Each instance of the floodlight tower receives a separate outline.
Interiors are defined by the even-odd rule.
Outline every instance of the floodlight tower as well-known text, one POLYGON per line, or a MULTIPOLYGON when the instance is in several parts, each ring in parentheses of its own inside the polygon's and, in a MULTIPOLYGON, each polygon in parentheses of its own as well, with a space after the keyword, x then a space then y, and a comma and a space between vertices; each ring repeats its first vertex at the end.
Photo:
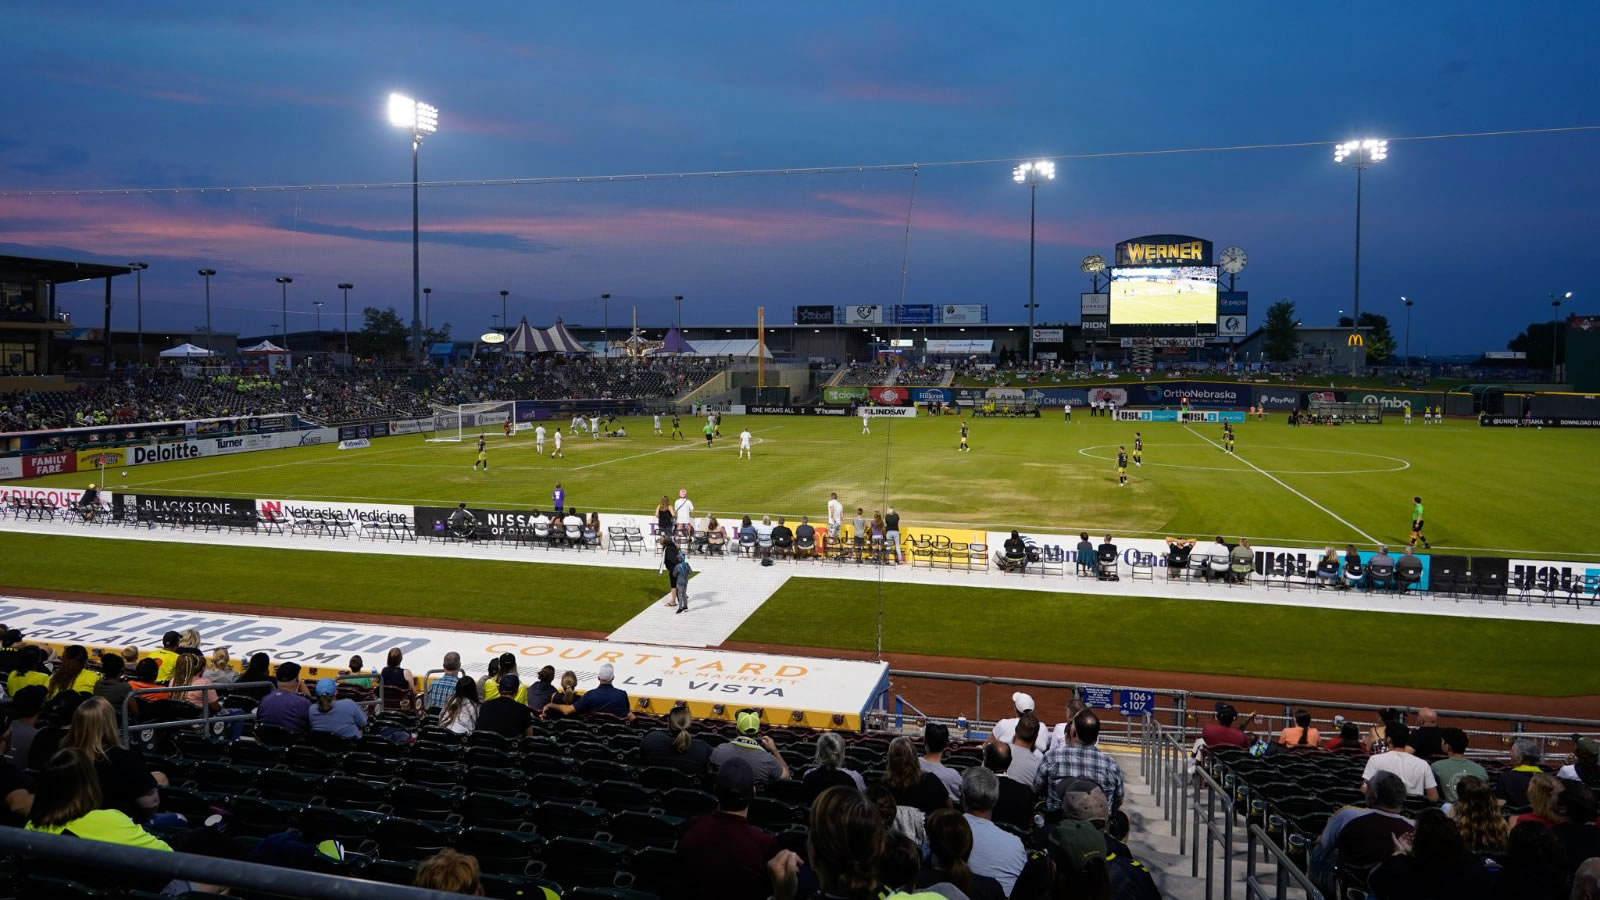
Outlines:
POLYGON ((217 274, 215 269, 208 268, 197 269, 197 274, 204 278, 205 288, 205 295, 207 344, 206 349, 212 352, 212 335, 210 289, 210 279, 217 274))
POLYGON ((343 351, 346 356, 346 365, 350 364, 348 357, 349 352, 348 311, 348 292, 355 287, 350 283, 341 283, 336 286, 343 293, 343 308, 341 329, 343 333, 343 351))
POLYGON ((398 93, 391 93, 388 102, 388 117, 392 125, 410 130, 412 140, 413 170, 412 184, 413 204, 412 266, 413 282, 413 317, 411 325, 413 360, 420 363, 423 359, 422 350, 419 232, 419 152, 423 137, 437 132, 438 112, 436 107, 398 93))
POLYGON ((1036 191, 1038 184, 1055 179, 1055 163, 1049 160, 1041 160, 1018 164, 1013 171, 1014 183, 1025 184, 1030 188, 1030 237, 1028 313, 1029 317, 1028 352, 1028 360, 1031 367, 1035 359, 1035 351, 1033 335, 1037 305, 1035 301, 1035 247, 1036 225, 1036 191))
POLYGON ((281 309, 284 346, 285 351, 289 349, 287 322, 287 286, 293 282, 292 277, 286 276, 278 276, 275 280, 281 286, 281 309))
POLYGON ((1359 328, 1360 253, 1361 249, 1362 174, 1364 169, 1387 158, 1387 140, 1369 138, 1343 142, 1335 146, 1334 161, 1338 164, 1350 166, 1356 170, 1356 205, 1353 304, 1353 320, 1359 328))

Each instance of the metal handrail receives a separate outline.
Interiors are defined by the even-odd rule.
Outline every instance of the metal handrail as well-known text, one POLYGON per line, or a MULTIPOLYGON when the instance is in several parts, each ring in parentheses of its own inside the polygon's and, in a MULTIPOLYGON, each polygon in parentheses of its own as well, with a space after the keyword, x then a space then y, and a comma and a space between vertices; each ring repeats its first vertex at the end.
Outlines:
POLYGON ((1276 900, 1285 900, 1290 880, 1304 892, 1307 900, 1323 900, 1324 894, 1309 877, 1258 824, 1252 823, 1248 825, 1250 870, 1245 881, 1246 889, 1256 900, 1265 900, 1269 895, 1260 882, 1260 877, 1254 871, 1255 847, 1260 846, 1272 861, 1275 869, 1274 889, 1271 896, 1276 900))
MULTIPOLYGON (((121 738, 124 746, 129 744, 133 726, 130 721, 130 705, 134 698, 154 694, 168 695, 201 691, 211 691, 217 693, 219 702, 224 694, 239 689, 261 687, 275 688, 275 682, 246 682, 242 683, 211 684, 133 689, 123 700, 119 711, 121 726, 121 738)), ((255 711, 223 715, 212 715, 208 704, 202 703, 197 705, 201 713, 199 717, 138 725, 139 731, 151 731, 198 727, 207 730, 212 723, 255 720, 255 711)))
POLYGON ((93 869, 155 875, 201 883, 245 888, 271 894, 325 900, 459 900, 459 895, 408 886, 385 884, 348 877, 181 852, 168 852, 0 826, 0 850, 8 857, 26 855, 93 869))

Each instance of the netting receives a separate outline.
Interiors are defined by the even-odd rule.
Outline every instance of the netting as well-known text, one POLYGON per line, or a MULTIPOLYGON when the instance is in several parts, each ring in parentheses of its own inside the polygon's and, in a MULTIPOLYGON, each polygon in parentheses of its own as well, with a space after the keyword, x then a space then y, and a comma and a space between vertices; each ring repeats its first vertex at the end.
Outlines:
POLYGON ((433 404, 434 435, 426 440, 433 442, 459 442, 468 434, 502 434, 506 424, 515 421, 515 402, 487 402, 452 406, 433 404))

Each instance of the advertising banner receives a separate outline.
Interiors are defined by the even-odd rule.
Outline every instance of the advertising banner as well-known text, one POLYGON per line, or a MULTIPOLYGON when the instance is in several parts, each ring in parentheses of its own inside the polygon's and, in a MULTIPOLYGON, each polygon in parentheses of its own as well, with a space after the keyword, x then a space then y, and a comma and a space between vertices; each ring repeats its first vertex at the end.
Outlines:
POLYGON ((0 480, 17 479, 23 477, 23 466, 21 457, 5 457, 0 459, 0 480))
POLYGON ((929 354, 954 355, 986 355, 993 352, 993 340, 950 340, 928 339, 926 343, 926 349, 929 354))
POLYGON ((150 445, 137 445, 126 448, 127 456, 126 464, 133 466, 201 458, 205 454, 201 447, 201 441, 186 441, 188 442, 150 445))
POLYGON ((939 402, 947 404, 953 402, 955 396, 953 389, 943 388, 910 388, 912 402, 922 404, 939 402))
POLYGON ((882 307, 878 305, 848 305, 844 307, 846 319, 845 324, 879 324, 883 323, 882 307))
POLYGON ((834 324, 834 307, 830 305, 802 305, 794 308, 795 318, 795 324, 808 325, 829 325, 834 324))
POLYGON ((1520 577, 1535 585, 1554 584, 1555 590, 1565 591, 1575 584, 1583 586, 1587 577, 1600 575, 1600 561, 1579 562, 1512 558, 1510 562, 1507 585, 1515 585, 1520 577))
POLYGON ((1216 334, 1220 337, 1241 337, 1247 335, 1246 324, 1246 317, 1242 315, 1227 314, 1218 316, 1216 334))
POLYGON ((1145 402, 1154 405, 1169 404, 1175 406, 1181 405, 1182 400, 1187 399, 1191 406, 1217 406, 1240 407, 1246 406, 1250 391, 1248 387, 1236 386, 1220 383, 1204 383, 1175 382, 1148 384, 1144 386, 1145 402))
POLYGON ((297 520, 327 518, 340 514, 354 522, 366 522, 410 524, 413 507, 387 504, 347 503, 277 499, 255 499, 256 510, 267 516, 277 518, 287 515, 297 520))
POLYGON ((1092 316, 1109 316, 1109 293, 1082 293, 1080 314, 1085 317, 1092 316))
POLYGON ((1120 346, 1124 348, 1144 347, 1159 348, 1183 348, 1204 347, 1206 343, 1205 338, 1161 337, 1124 337, 1119 340, 1120 346))
MULTIPOLYGON (((390 435, 402 435, 420 433, 433 430, 433 418, 421 418, 419 419, 396 420, 388 422, 390 435)), ((520 403, 518 409, 518 421, 527 421, 521 417, 522 410, 520 403)))
POLYGON ((1248 317, 1248 292, 1230 292, 1224 291, 1218 293, 1218 315, 1238 316, 1242 318, 1248 317))
MULTIPOLYGON (((278 434, 259 434, 236 437, 225 437, 198 443, 211 444, 214 453, 220 455, 274 449, 280 446, 278 434)), ((202 455, 211 455, 202 449, 202 455)))
POLYGON ((1130 398, 1128 389, 1117 387, 1092 387, 1087 389, 1087 403, 1110 403, 1116 406, 1121 407, 1128 405, 1130 398))
POLYGON ((1212 266, 1213 242, 1186 235, 1156 234, 1125 240, 1115 245, 1115 266, 1212 266))
POLYGON ((119 468, 127 465, 126 460, 127 454, 125 448, 108 448, 99 450, 83 450, 77 451, 77 470, 82 471, 92 471, 103 465, 107 468, 119 468))
POLYGON ((897 321, 901 324, 932 324, 934 320, 934 306, 924 304, 922 305, 900 305, 896 307, 897 315, 897 321))
POLYGON ((121 519, 129 509, 135 511, 140 522, 177 523, 191 516, 229 517, 240 524, 249 523, 253 528, 256 508, 254 499, 140 494, 119 497, 119 502, 113 505, 114 516, 121 519))
MULTIPOLYGON (((36 503, 42 501, 55 508, 62 509, 76 505, 82 497, 83 491, 79 489, 49 488, 31 488, 23 486, 0 487, 0 505, 9 505, 15 500, 25 500, 36 503)), ((100 494, 101 500, 109 504, 115 503, 112 493, 108 491, 100 494)))
MULTIPOLYGON (((935 544, 943 543, 947 545, 954 543, 970 544, 973 542, 988 543, 988 532, 975 530, 920 527, 902 522, 901 539, 901 549, 904 556, 909 560, 930 558, 931 554, 917 551, 914 547, 918 541, 924 538, 935 544)), ((847 519, 844 529, 847 535, 850 527, 847 519)))
POLYGON ((909 389, 891 386, 871 387, 869 395, 874 402, 881 405, 898 406, 910 401, 909 389))
POLYGON ((1600 418, 1538 417, 1506 417, 1480 416, 1480 426, 1491 427, 1559 427, 1582 428, 1600 428, 1600 418))
POLYGON ((341 440, 337 448, 339 451, 369 448, 371 445, 369 440, 364 438, 350 440, 341 440))
POLYGON ((880 418, 889 417, 899 417, 908 418, 917 416, 917 410, 915 406, 890 407, 881 406, 877 407, 861 407, 858 411, 870 417, 880 418))
POLYGON ((82 644, 96 657, 101 649, 116 651, 129 644, 156 648, 164 630, 200 629, 209 645, 229 646, 237 659, 264 652, 275 661, 294 661, 305 667, 306 677, 334 676, 354 652, 379 657, 396 647, 412 659, 436 660, 448 652, 459 652, 463 667, 476 673, 504 652, 513 654, 525 681, 546 663, 578 672, 580 691, 595 686, 594 674, 604 663, 615 666, 615 684, 636 701, 649 698, 655 711, 687 703, 693 716, 728 718, 744 707, 761 708, 766 722, 790 724, 792 711, 802 711, 804 726, 860 729, 867 709, 887 684, 887 664, 724 650, 682 649, 607 641, 343 622, 325 616, 281 617, 211 611, 187 613, 136 606, 0 597, 0 618, 35 641, 56 646, 82 644), (832 715, 843 717, 839 727, 831 723, 832 715))
POLYGON ((1414 402, 1420 407, 1422 405, 1423 395, 1368 391, 1347 391, 1346 396, 1347 402, 1353 402, 1371 404, 1379 404, 1386 412, 1390 411, 1399 412, 1411 407, 1414 402))
POLYGON ((1099 315, 1087 315, 1082 318, 1081 329, 1085 336, 1089 338, 1100 338, 1106 336, 1109 330, 1108 317, 1104 314, 1099 315))
POLYGON ((942 323, 963 325, 968 324, 982 324, 986 318, 986 306, 982 304, 950 304, 943 307, 941 319, 942 323))
POLYGON ((286 436, 293 439, 293 446, 313 446, 337 440, 337 428, 317 428, 286 436))
POLYGON ((1032 331, 1032 338, 1035 343, 1060 343, 1064 341, 1064 329, 1056 328, 1034 328, 1032 331))
MULTIPOLYGON (((495 539, 526 540, 534 536, 534 510, 511 510, 468 507, 469 511, 480 525, 487 526, 490 535, 495 539)), ((449 518, 456 511, 456 507, 415 507, 410 509, 416 534, 421 537, 447 532, 449 518)), ((564 533, 559 525, 552 524, 550 529, 564 533)), ((550 518, 551 512, 545 510, 546 519, 550 518)), ((614 521, 609 523, 614 525, 619 523, 614 521)))
POLYGON ((835 386, 823 388, 823 403, 834 405, 845 405, 867 399, 869 389, 865 387, 850 387, 835 386))
POLYGON ((1301 394, 1297 391, 1281 389, 1255 388, 1253 391, 1254 405, 1270 410, 1295 410, 1301 408, 1301 394))
POLYGON ((29 478, 72 473, 77 471, 77 454, 74 450, 33 454, 21 457, 22 477, 29 478))
POLYGON ((804 406, 748 406, 745 410, 746 414, 759 415, 824 415, 843 416, 846 411, 842 408, 824 408, 804 406))
POLYGON ((1026 390, 1025 399, 1035 402, 1041 406, 1062 407, 1068 404, 1075 406, 1083 406, 1087 403, 1088 393, 1087 389, 1079 388, 1039 388, 1026 390))

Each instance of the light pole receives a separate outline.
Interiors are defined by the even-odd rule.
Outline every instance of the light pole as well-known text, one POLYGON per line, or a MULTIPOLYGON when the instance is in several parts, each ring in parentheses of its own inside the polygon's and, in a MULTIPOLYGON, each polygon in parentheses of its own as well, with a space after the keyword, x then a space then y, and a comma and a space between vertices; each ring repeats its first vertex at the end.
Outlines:
POLYGON ((502 317, 498 314, 492 314, 491 317, 493 324, 493 330, 499 330, 502 317))
POLYGON ((313 301, 313 304, 316 309, 316 320, 317 340, 320 345, 321 333, 320 316, 321 310, 324 305, 324 301, 317 300, 319 301, 313 301))
POLYGON ((342 330, 343 334, 343 351, 346 357, 345 365, 350 365, 349 354, 348 327, 348 291, 355 287, 350 283, 341 283, 337 285, 343 294, 342 330))
POLYGON ((1405 364, 1408 371, 1411 365, 1411 359, 1409 351, 1409 342, 1411 318, 1411 308, 1415 303, 1402 295, 1401 299, 1406 309, 1406 328, 1405 351, 1405 364))
POLYGON ((1037 305, 1035 301, 1035 245, 1036 223, 1036 189, 1039 184, 1055 178, 1055 165, 1053 161, 1041 160, 1020 164, 1013 169, 1013 182, 1029 185, 1030 194, 1029 290, 1027 307, 1029 316, 1028 353, 1028 361, 1031 367, 1035 359, 1035 351, 1033 335, 1037 305))
POLYGON ((1559 309, 1564 299, 1570 299, 1573 294, 1570 290, 1559 296, 1554 293, 1548 294, 1553 310, 1552 333, 1552 375, 1558 381, 1560 380, 1559 367, 1560 337, 1559 332, 1560 326, 1559 309))
POLYGON ((603 313, 603 324, 602 341, 603 355, 608 359, 610 354, 609 349, 608 326, 608 312, 609 300, 612 294, 606 293, 602 293, 600 297, 602 301, 603 313))
POLYGON ((1362 174, 1365 168, 1387 158, 1387 140, 1370 138, 1343 142, 1335 146, 1334 159, 1336 163, 1353 167, 1357 173, 1353 303, 1353 321, 1359 327, 1359 313, 1362 187, 1362 174))
POLYGON ((424 327, 431 329, 431 287, 423 287, 424 303, 424 327))
POLYGON ((281 285, 281 295, 282 325, 284 345, 285 350, 289 349, 287 322, 287 286, 294 281, 290 276, 279 276, 274 280, 281 285))
POLYGON ((436 107, 397 93, 391 93, 388 102, 388 114, 391 125, 409 130, 412 137, 413 252, 412 257, 413 291, 412 347, 414 361, 421 362, 423 358, 422 351, 419 228, 419 152, 423 137, 437 132, 438 112, 436 107))
POLYGON ((203 268, 196 271, 203 278, 205 283, 206 332, 206 347, 207 351, 213 351, 210 292, 209 290, 210 278, 216 275, 216 270, 209 268, 203 268))
POLYGON ((682 328, 682 317, 681 312, 682 308, 682 304, 684 297, 681 295, 675 295, 674 300, 676 304, 676 326, 681 334, 682 328))
POLYGON ((136 318, 137 340, 137 353, 140 365, 144 363, 143 354, 142 303, 142 272, 148 268, 148 264, 143 262, 129 262, 128 267, 133 270, 136 276, 136 318))
POLYGON ((502 289, 499 292, 502 302, 502 311, 500 318, 502 325, 509 327, 509 321, 507 317, 507 298, 510 291, 502 289))

